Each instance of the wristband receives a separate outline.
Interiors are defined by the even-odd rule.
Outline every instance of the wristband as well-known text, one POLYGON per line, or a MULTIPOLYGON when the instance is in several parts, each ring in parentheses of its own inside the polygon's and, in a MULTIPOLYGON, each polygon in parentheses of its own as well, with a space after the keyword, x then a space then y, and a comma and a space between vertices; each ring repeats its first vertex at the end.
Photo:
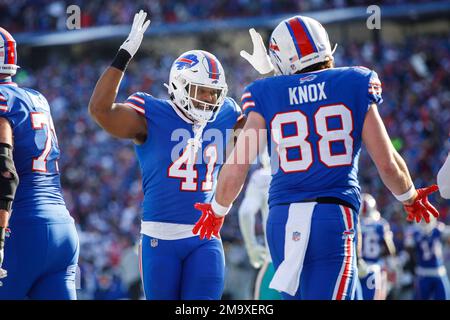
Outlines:
POLYGON ((123 49, 120 49, 117 53, 112 63, 111 62, 111 66, 116 68, 122 71, 123 72, 125 71, 127 67, 129 62, 130 62, 132 57, 129 52, 123 49))
POLYGON ((215 214, 221 217, 223 217, 228 213, 232 206, 231 204, 229 207, 225 207, 217 203, 215 198, 214 196, 213 202, 212 200, 211 207, 212 209, 215 214))
POLYGON ((393 193, 394 196, 398 201, 403 202, 404 202, 412 198, 414 195, 416 189, 415 189, 414 185, 412 185, 409 190, 404 193, 400 195, 396 195, 393 193))

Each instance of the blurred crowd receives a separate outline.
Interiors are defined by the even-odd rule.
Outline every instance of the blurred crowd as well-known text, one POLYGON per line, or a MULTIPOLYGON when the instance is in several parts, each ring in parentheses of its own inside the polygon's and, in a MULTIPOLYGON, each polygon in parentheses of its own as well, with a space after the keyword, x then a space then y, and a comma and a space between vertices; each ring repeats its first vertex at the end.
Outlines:
MULTIPOLYGON (((87 107, 91 93, 99 76, 109 64, 111 59, 91 52, 89 56, 71 57, 49 50, 47 62, 37 69, 29 70, 26 66, 30 57, 19 56, 19 62, 23 67, 14 79, 22 86, 35 88, 46 96, 50 104, 62 153, 60 164, 65 201, 77 224, 81 244, 80 269, 81 273, 79 299, 101 299, 140 298, 137 249, 140 227, 140 203, 143 197, 139 169, 132 142, 113 138, 98 127, 89 117, 87 107)), ((449 35, 431 36, 408 39, 403 44, 396 46, 385 43, 341 43, 335 54, 336 66, 363 65, 377 71, 383 84, 383 103, 379 108, 395 146, 407 162, 416 186, 421 187, 434 183, 436 175, 449 149, 447 142, 450 118, 450 44, 449 35)), ((250 299, 255 271, 250 267, 239 229, 237 214, 242 193, 227 219, 222 231, 227 263, 227 277, 224 299, 250 299)), ((162 56, 139 56, 131 63, 122 83, 117 101, 123 101, 133 92, 144 91, 160 98, 168 98, 163 83, 168 81, 168 72, 175 57, 166 53, 162 56)), ((380 212, 391 224, 398 249, 401 252, 406 220, 401 207, 378 177, 375 167, 364 149, 360 161, 360 179, 363 191, 371 194, 377 199, 380 212)), ((230 90, 229 95, 238 101, 244 87, 258 76, 248 63, 225 47, 218 44, 214 52, 224 65, 230 90)), ((432 195, 431 200, 439 208, 442 222, 450 223, 450 203, 432 195)), ((254 3, 251 1, 229 1, 241 5, 254 3)), ((280 1, 281 8, 291 1, 280 1)), ((446 261, 450 261, 450 252, 446 251, 446 261)), ((162 7, 163 1, 151 1, 162 7)), ((276 1, 261 1, 269 5, 276 1)), ((111 6, 122 6, 113 1, 111 6)), ((130 4, 129 12, 136 9, 130 4)), ((229 2, 217 1, 223 5, 229 2)), ((27 1, 14 1, 21 4, 27 1)), ((204 3, 199 0, 192 3, 204 3)))
MULTIPOLYGON (((188 22, 206 20, 214 20, 232 17, 259 17, 290 12, 301 12, 358 6, 365 6, 372 5, 374 1, 362 0, 310 0, 306 1, 296 0, 196 0, 187 1, 177 0, 140 0, 134 1, 112 0, 100 0, 96 1, 82 0, 61 0, 57 1, 43 0, 0 0, 0 25, 8 25, 11 32, 48 31, 66 29, 67 9, 70 5, 77 5, 81 10, 81 27, 128 24, 134 13, 140 9, 144 9, 151 14, 153 24, 188 22)), ((408 3, 425 3, 427 0, 384 0, 376 3, 380 5, 408 3)))

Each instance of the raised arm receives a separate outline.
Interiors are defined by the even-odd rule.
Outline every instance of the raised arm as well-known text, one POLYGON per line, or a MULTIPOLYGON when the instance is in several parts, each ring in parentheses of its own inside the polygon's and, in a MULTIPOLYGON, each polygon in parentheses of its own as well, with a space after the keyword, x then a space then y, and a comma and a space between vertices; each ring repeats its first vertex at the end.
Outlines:
POLYGON ((194 205, 198 210, 202 211, 202 215, 192 230, 194 234, 200 233, 200 239, 205 238, 210 239, 211 233, 220 239, 219 231, 223 223, 224 217, 230 209, 233 202, 240 192, 245 181, 250 166, 253 162, 258 154, 264 150, 266 143, 265 138, 267 136, 259 131, 266 128, 265 120, 261 115, 255 112, 251 112, 248 117, 244 127, 242 131, 238 137, 236 145, 221 170, 219 176, 216 190, 216 194, 211 204, 207 204, 203 203, 194 205), (265 140, 260 142, 260 137, 265 140))
POLYGON ((150 23, 149 19, 145 23, 146 13, 141 11, 135 15, 131 31, 127 39, 120 48, 111 66, 107 68, 98 81, 91 97, 89 104, 89 112, 92 118, 104 129, 112 135, 121 138, 133 139, 138 143, 145 142, 147 131, 145 118, 141 116, 131 108, 124 104, 115 102, 119 87, 126 68, 131 59, 137 51, 142 41, 144 33, 150 23))

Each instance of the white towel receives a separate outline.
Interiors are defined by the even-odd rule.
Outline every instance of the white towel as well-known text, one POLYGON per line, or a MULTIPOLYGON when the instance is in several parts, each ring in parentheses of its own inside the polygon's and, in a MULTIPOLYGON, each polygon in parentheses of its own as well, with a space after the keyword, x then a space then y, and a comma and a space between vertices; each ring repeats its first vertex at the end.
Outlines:
POLYGON ((294 203, 290 205, 286 226, 285 239, 284 256, 285 258, 276 271, 269 287, 276 290, 285 292, 293 296, 295 295, 298 289, 300 281, 300 277, 303 266, 304 259, 308 245, 311 226, 312 215, 316 202, 309 202, 305 203, 294 203))

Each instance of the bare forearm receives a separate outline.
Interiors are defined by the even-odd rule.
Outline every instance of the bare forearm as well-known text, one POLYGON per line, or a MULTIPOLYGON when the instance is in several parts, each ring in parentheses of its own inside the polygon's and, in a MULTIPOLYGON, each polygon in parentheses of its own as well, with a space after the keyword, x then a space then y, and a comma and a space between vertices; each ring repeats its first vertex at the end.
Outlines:
POLYGON ((393 151, 393 160, 383 167, 378 170, 381 178, 383 182, 389 190, 393 193, 397 195, 403 194, 409 190, 413 184, 412 180, 410 176, 409 171, 404 161, 400 155, 395 151, 393 151))
POLYGON ((8 211, 4 210, 0 210, 0 227, 4 228, 8 227, 9 214, 8 211))
POLYGON ((227 207, 232 204, 239 194, 242 188, 246 178, 249 167, 249 164, 225 164, 222 169, 219 176, 219 183, 216 190, 216 201, 221 205, 227 207))
POLYGON ((106 114, 112 110, 119 88, 120 83, 124 74, 123 72, 113 67, 108 67, 102 75, 98 81, 95 88, 90 100, 89 105, 89 112, 97 122, 99 118, 101 118, 103 114, 106 114))

